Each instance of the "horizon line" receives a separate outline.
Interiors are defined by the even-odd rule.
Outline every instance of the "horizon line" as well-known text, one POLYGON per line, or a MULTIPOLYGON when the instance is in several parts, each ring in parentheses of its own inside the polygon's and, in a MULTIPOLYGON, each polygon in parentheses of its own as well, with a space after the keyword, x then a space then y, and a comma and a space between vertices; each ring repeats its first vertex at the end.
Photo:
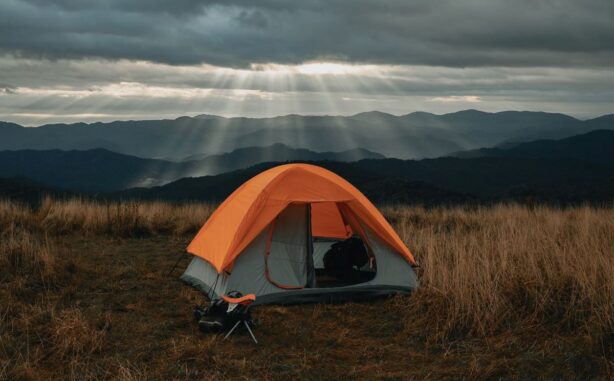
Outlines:
POLYGON ((517 113, 540 113, 558 115, 563 115, 581 121, 586 121, 596 119, 610 115, 614 115, 614 113, 608 113, 586 118, 579 118, 572 115, 559 112, 540 111, 530 110, 519 110, 509 109, 498 111, 485 111, 474 108, 469 108, 451 112, 443 113, 436 113, 418 110, 407 113, 400 114, 396 114, 375 109, 361 112, 348 114, 312 113, 306 114, 292 113, 267 116, 225 115, 227 116, 208 113, 196 114, 192 115, 186 114, 179 115, 175 117, 169 117, 147 118, 144 114, 142 119, 131 118, 127 119, 102 120, 86 122, 82 121, 69 121, 49 123, 44 123, 36 125, 23 125, 19 123, 8 120, 0 120, 2 122, 15 124, 25 128, 36 128, 49 125, 58 125, 63 124, 67 125, 76 124, 83 124, 90 125, 99 123, 108 124, 119 122, 158 121, 172 121, 184 118, 198 119, 199 118, 209 117, 223 119, 254 119, 259 120, 289 117, 353 117, 365 114, 382 114, 398 118, 408 116, 414 114, 427 114, 437 116, 443 116, 467 112, 475 112, 492 115, 510 112, 517 113))

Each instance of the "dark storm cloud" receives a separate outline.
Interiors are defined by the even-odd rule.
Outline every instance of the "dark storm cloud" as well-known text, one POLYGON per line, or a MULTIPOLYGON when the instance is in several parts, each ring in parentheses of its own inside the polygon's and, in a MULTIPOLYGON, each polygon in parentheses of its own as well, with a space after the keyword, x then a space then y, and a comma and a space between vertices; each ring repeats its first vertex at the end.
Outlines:
POLYGON ((339 0, 287 1, 276 0, 262 1, 233 0, 223 1, 166 0, 144 1, 111 0, 103 1, 54 0, 3 0, 0 4, 0 51, 27 57, 64 58, 97 57, 111 59, 135 59, 174 64, 209 64, 238 67, 254 63, 298 63, 311 60, 332 59, 366 63, 435 65, 459 67, 484 66, 606 66, 614 64, 614 2, 610 0, 474 1, 415 1, 397 0, 393 1, 339 0))
POLYGON ((23 0, 24 3, 29 3, 39 7, 60 9, 67 11, 101 10, 112 9, 118 11, 152 13, 164 13, 176 15, 184 15, 191 14, 195 12, 201 12, 207 2, 199 0, 157 0, 135 1, 116 0, 94 1, 72 0, 23 0))

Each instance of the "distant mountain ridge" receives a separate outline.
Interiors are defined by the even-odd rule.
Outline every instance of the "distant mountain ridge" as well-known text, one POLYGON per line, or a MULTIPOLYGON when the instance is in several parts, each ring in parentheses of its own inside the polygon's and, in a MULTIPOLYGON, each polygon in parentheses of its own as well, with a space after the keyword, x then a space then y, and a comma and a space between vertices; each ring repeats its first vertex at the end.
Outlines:
POLYGON ((89 193, 104 198, 128 198, 145 199, 221 201, 245 181, 260 172, 283 162, 309 162, 331 169, 353 183, 371 199, 379 203, 408 203, 439 204, 511 200, 520 201, 532 200, 559 203, 614 203, 614 130, 596 130, 584 134, 557 140, 541 140, 524 143, 511 143, 501 146, 457 153, 458 157, 416 160, 387 159, 376 153, 361 149, 339 152, 318 153, 277 144, 267 147, 252 147, 239 149, 229 153, 180 162, 141 158, 100 149, 82 151, 42 150, 0 151, 0 176, 13 178, 0 181, 0 196, 34 199, 37 194, 69 194, 56 188, 89 193))
MULTIPOLYGON (((567 160, 563 162, 557 160, 506 158, 489 158, 461 159, 449 158, 427 159, 419 161, 394 159, 366 160, 346 163, 336 162, 314 162, 313 164, 328 168, 353 184, 375 203, 416 203, 428 205, 503 201, 542 202, 561 204, 576 203, 614 203, 614 163, 607 162, 586 164, 577 160, 567 160)), ((245 181, 263 171, 280 163, 264 163, 247 169, 211 176, 181 179, 159 187, 130 189, 102 196, 117 199, 137 199, 178 201, 193 200, 220 202, 245 181)))
POLYGON ((242 148, 256 146, 268 146, 278 143, 319 152, 344 151, 359 147, 391 157, 416 159, 438 157, 456 152, 494 146, 510 142, 514 143, 542 139, 557 139, 585 133, 597 129, 614 129, 614 114, 584 121, 562 114, 535 112, 508 111, 496 113, 488 113, 475 110, 464 111, 440 115, 420 112, 397 116, 380 112, 369 112, 348 116, 309 116, 291 115, 268 118, 227 118, 209 115, 182 117, 172 120, 126 121, 99 123, 52 124, 34 128, 27 128, 11 123, 0 122, 0 150, 37 149, 83 150, 101 148, 124 154, 147 158, 159 158, 176 161, 191 156, 200 157, 220 154, 242 148))
POLYGON ((77 195, 73 192, 58 190, 38 183, 27 178, 19 177, 14 177, 10 178, 0 178, 0 198, 5 198, 31 204, 38 204, 44 196, 49 196, 55 198, 66 198, 77 195))
MULTIPOLYGON (((436 159, 410 160, 371 158, 349 162, 331 161, 325 154, 323 160, 300 160, 328 168, 350 181, 376 203, 409 203, 438 204, 501 201, 542 201, 558 203, 614 202, 614 131, 601 130, 559 140, 546 140, 520 144, 506 148, 485 149, 477 152, 483 156, 466 158, 444 157, 436 159)), ((271 152, 294 152, 305 157, 319 157, 310 151, 275 145, 271 147, 251 148, 232 153, 194 161, 174 162, 139 158, 115 153, 102 149, 86 151, 0 151, 0 177, 14 177, 16 168, 21 176, 35 178, 38 182, 6 180, 0 194, 19 195, 22 186, 26 195, 47 194, 58 187, 98 193, 96 197, 119 199, 132 198, 142 199, 221 201, 246 180, 266 169, 281 164, 277 162, 267 162, 220 174, 198 177, 186 177, 184 171, 204 170, 201 163, 217 164, 224 163, 229 167, 243 164, 259 150, 266 159, 271 152), (178 180, 159 186, 161 178, 178 180)))
MULTIPOLYGON (((498 148, 480 150, 484 156, 465 158, 446 157, 420 160, 378 159, 367 159, 349 163, 331 162, 319 162, 313 163, 329 168, 355 185, 375 202, 384 203, 392 202, 437 204, 510 200, 523 201, 531 200, 559 203, 604 202, 614 202, 614 131, 600 130, 559 140, 545 140, 519 144, 507 150, 498 148)), ((178 180, 167 185, 148 189, 132 189, 117 193, 114 197, 179 200, 192 199, 211 201, 221 201, 237 187, 252 176, 277 164, 265 163, 243 170, 220 175, 178 180)))
POLYGON ((0 151, 0 177, 8 177, 23 176, 54 187, 90 192, 107 192, 128 188, 160 185, 184 177, 191 177, 222 173, 252 166, 259 163, 274 161, 280 162, 301 160, 312 161, 326 160, 343 161, 351 161, 369 158, 374 159, 385 158, 381 155, 364 149, 357 149, 340 152, 329 152, 319 153, 304 149, 297 149, 279 144, 266 147, 250 147, 219 155, 181 162, 173 162, 165 160, 143 158, 116 153, 105 149, 77 150, 32 150, 0 151))
MULTIPOLYGON (((310 160, 355 161, 367 158, 378 159, 385 158, 385 156, 362 148, 358 148, 337 152, 317 152, 302 148, 295 148, 279 143, 266 147, 252 147, 240 148, 230 152, 217 155, 192 155, 187 157, 182 161, 207 160, 218 163, 221 165, 227 165, 232 162, 234 163, 239 162, 233 169, 245 167, 252 165, 256 162, 278 161, 301 160, 310 160)), ((221 170, 220 173, 226 170, 221 170)))
MULTIPOLYGON (((364 161, 346 163, 326 161, 310 163, 327 168, 338 174, 350 182, 360 190, 372 201, 378 203, 419 203, 429 205, 463 203, 476 201, 476 198, 470 195, 447 190, 427 183, 400 176, 383 176, 374 171, 364 169, 361 165, 364 161)), ((263 163, 249 168, 213 176, 206 176, 195 178, 184 178, 159 187, 129 189, 117 192, 100 195, 103 199, 126 199, 149 200, 221 202, 236 189, 246 181, 263 171, 278 165, 280 163, 263 163)))
POLYGON ((455 153, 449 156, 461 158, 496 157, 540 158, 557 159, 574 159, 590 161, 614 161, 614 131, 610 130, 595 130, 588 133, 558 140, 540 140, 522 143, 510 144, 506 147, 483 148, 475 150, 466 151, 455 153))

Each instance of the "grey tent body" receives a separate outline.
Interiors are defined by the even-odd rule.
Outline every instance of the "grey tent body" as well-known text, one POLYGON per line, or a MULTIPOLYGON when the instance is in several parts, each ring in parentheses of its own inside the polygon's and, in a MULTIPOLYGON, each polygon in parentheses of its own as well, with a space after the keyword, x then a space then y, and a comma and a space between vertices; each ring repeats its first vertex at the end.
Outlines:
POLYGON ((273 225, 266 228, 245 248, 237 258, 230 272, 226 271, 218 273, 214 267, 202 258, 195 256, 181 277, 183 281, 197 288, 212 298, 218 298, 232 291, 239 291, 244 294, 255 294, 257 298, 254 304, 276 303, 275 304, 344 300, 401 293, 408 293, 418 287, 417 277, 410 263, 363 226, 371 254, 375 257, 376 273, 372 279, 362 283, 337 287, 318 287, 315 270, 323 267, 323 258, 328 249, 335 241, 311 237, 310 204, 291 204, 279 214, 273 225), (268 250, 269 256, 265 255, 269 238, 268 250))

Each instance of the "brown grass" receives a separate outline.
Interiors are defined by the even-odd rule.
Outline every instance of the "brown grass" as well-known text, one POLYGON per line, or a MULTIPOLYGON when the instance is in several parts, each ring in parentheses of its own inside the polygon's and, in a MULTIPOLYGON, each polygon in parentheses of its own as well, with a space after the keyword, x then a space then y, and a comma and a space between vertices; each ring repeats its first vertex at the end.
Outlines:
POLYGON ((0 227, 15 225, 29 230, 40 231, 55 235, 75 233, 88 234, 104 234, 123 237, 134 236, 145 236, 155 234, 180 234, 195 233, 214 210, 214 206, 209 204, 186 204, 176 205, 160 202, 136 202, 132 201, 118 202, 96 203, 80 199, 56 201, 46 197, 37 210, 32 210, 18 204, 7 201, 0 201, 0 227))
POLYGON ((563 210, 543 207, 529 208, 516 205, 500 205, 495 207, 466 210, 461 208, 427 210, 419 208, 384 208, 384 213, 390 217, 404 240, 416 254, 421 265, 420 277, 423 287, 415 296, 409 308, 414 309, 418 306, 425 309, 428 325, 434 325, 435 339, 449 339, 462 334, 485 335, 500 332, 513 326, 552 323, 563 329, 584 330, 586 334, 614 332, 614 210, 580 207, 563 210))
POLYGON ((53 273, 55 265, 55 257, 51 252, 46 237, 41 238, 24 230, 17 228, 13 225, 9 225, 4 231, 0 231, 0 266, 4 267, 11 276, 20 276, 43 280, 45 280, 53 273))
POLYGON ((100 351, 103 347, 105 334, 104 329, 96 329, 84 318, 81 310, 76 308, 70 308, 62 311, 54 317, 50 327, 50 336, 53 346, 60 358, 68 358, 75 356, 91 354, 100 351))
POLYGON ((81 200, 57 201, 46 199, 36 211, 5 200, 0 207, 0 379, 70 378, 75 379, 291 379, 524 379, 528 378, 605 379, 614 375, 614 208, 579 207, 564 209, 510 205, 474 208, 433 208, 386 206, 382 210, 418 259, 421 288, 411 296, 359 304, 313 305, 291 307, 269 306, 257 308, 259 347, 251 346, 243 335, 225 342, 216 335, 201 335, 191 320, 191 307, 204 302, 201 295, 165 273, 215 207, 206 204, 124 203, 92 203, 81 200))

